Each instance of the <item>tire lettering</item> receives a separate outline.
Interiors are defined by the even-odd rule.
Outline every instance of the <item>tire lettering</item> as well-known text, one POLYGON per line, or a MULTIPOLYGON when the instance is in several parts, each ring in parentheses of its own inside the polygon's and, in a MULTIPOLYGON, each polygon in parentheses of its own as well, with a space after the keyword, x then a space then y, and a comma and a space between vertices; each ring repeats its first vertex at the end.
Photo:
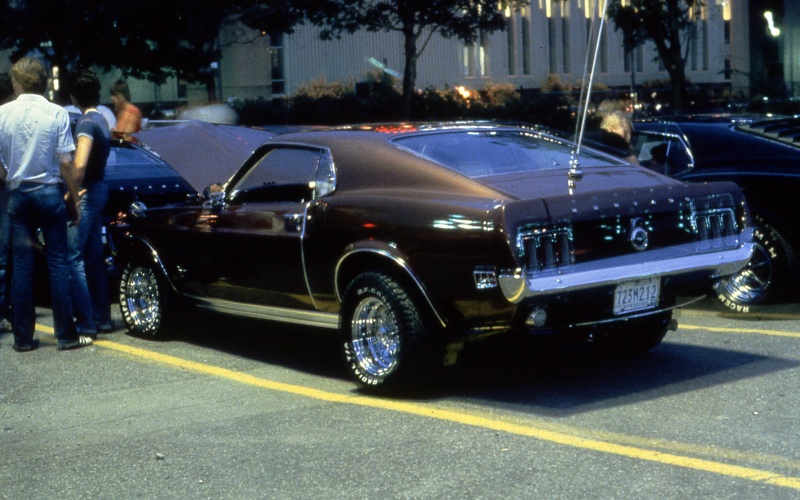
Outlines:
POLYGON ((723 305, 725 307, 735 312, 745 313, 749 313, 749 305, 738 304, 734 302, 727 297, 723 294, 718 294, 718 299, 723 305))

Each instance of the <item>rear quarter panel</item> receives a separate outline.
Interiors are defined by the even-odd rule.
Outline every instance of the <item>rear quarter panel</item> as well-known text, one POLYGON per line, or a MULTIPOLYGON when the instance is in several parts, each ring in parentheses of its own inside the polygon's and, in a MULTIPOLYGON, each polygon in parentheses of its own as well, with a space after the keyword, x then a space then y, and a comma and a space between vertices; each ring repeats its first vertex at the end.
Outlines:
POLYGON ((495 199, 465 197, 439 192, 414 190, 404 191, 378 189, 328 198, 313 206, 309 212, 304 243, 305 260, 310 288, 320 309, 338 312, 336 283, 341 293, 356 273, 386 266, 385 270, 403 275, 401 264, 406 263, 415 277, 419 279, 433 304, 445 316, 446 321, 464 327, 495 321, 507 321, 514 310, 497 289, 476 290, 473 273, 476 266, 517 267, 502 225, 502 203, 495 199))

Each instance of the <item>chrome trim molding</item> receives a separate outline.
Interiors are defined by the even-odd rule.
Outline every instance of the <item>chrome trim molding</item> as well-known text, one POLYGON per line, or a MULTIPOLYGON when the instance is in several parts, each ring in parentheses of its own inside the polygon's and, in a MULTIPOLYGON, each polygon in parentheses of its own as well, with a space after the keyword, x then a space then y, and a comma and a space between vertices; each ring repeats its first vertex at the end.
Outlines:
POLYGON ((306 262, 305 250, 306 226, 308 219, 308 213, 311 202, 310 200, 309 202, 305 204, 303 215, 302 226, 299 237, 300 239, 300 257, 302 268, 302 272, 308 295, 310 298, 314 307, 317 308, 317 302, 311 289, 306 262))
POLYGON ((739 271, 749 260, 754 250, 754 243, 746 243, 734 249, 705 253, 697 253, 697 242, 661 249, 653 250, 581 264, 573 264, 568 271, 547 270, 526 275, 522 269, 510 270, 502 270, 499 276, 500 286, 506 299, 515 304, 528 298, 555 293, 577 291, 600 286, 612 285, 621 281, 649 277, 664 277, 700 271, 707 271, 710 278, 725 276, 739 271))
POLYGON ((341 304, 342 298, 339 291, 340 287, 339 278, 341 266, 346 259, 354 254, 364 252, 368 252, 380 255, 388 258, 400 266, 413 281, 428 304, 431 310, 442 327, 446 327, 447 325, 443 317, 433 303, 427 290, 422 282, 414 273, 406 261, 402 258, 382 249, 372 247, 368 248, 356 248, 350 251, 341 257, 338 262, 335 269, 335 283, 334 283, 337 300, 341 304))
POLYGON ((129 242, 137 242, 143 244, 148 249, 154 264, 157 265, 161 272, 163 277, 175 293, 179 293, 158 253, 152 245, 147 241, 137 236, 131 235, 127 235, 125 238, 129 245, 133 245, 129 242))
POLYGON ((239 316, 267 320, 332 329, 339 329, 339 315, 334 313, 327 313, 316 311, 307 311, 294 309, 253 304, 239 303, 222 299, 204 298, 187 295, 198 307, 217 312, 239 316))

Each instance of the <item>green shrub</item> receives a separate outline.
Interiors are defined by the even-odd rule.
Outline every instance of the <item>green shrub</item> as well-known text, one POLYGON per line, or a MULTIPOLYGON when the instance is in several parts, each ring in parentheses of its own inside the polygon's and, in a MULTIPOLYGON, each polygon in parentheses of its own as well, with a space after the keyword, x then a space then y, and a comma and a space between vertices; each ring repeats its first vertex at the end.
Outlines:
MULTIPOLYGON (((303 86, 292 96, 270 100, 258 99, 235 103, 241 123, 249 125, 274 123, 291 124, 336 125, 358 123, 372 123, 402 120, 402 98, 397 79, 383 72, 376 70, 366 74, 358 86, 360 90, 356 96, 356 83, 328 82, 322 78, 303 86)), ((521 91, 509 83, 489 83, 480 91, 447 87, 440 89, 429 87, 414 95, 411 118, 416 121, 481 120, 510 121, 532 123, 567 131, 574 131, 577 93, 559 81, 558 76, 552 76, 544 87, 549 91, 521 91)))

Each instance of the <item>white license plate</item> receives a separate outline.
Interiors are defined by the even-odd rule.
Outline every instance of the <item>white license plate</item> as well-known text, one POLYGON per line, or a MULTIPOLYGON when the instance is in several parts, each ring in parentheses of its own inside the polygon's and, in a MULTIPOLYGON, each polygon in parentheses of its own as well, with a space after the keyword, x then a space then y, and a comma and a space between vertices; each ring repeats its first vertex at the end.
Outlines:
POLYGON ((652 308, 657 306, 660 293, 660 278, 648 278, 637 280, 624 282, 617 285, 614 296, 614 304, 613 313, 617 315, 634 311, 652 308))

